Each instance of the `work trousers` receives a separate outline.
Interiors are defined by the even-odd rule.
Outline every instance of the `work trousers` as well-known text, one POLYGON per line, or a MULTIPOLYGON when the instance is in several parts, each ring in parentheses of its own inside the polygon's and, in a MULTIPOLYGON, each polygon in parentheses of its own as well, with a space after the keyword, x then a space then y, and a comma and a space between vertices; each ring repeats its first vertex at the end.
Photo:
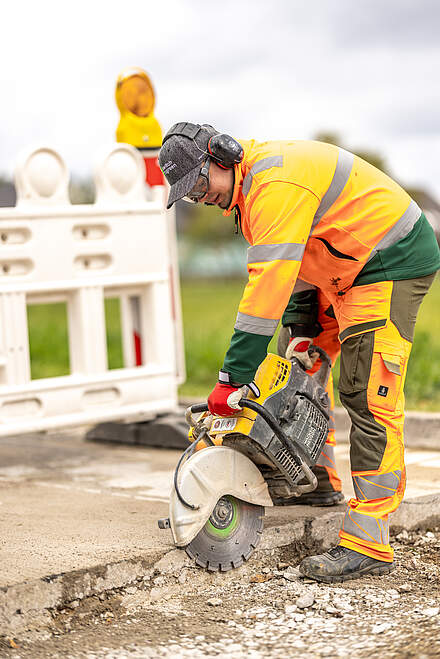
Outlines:
MULTIPOLYGON (((393 551, 389 543, 389 514, 397 509, 403 497, 405 485, 404 447, 403 443, 404 399, 403 387, 414 334, 414 328, 418 309, 434 278, 436 274, 409 280, 380 282, 351 288, 342 295, 319 292, 319 321, 323 329, 314 342, 328 352, 333 364, 340 353, 341 359, 339 386, 340 399, 351 419, 350 445, 350 459, 355 498, 350 499, 340 532, 340 544, 370 557, 389 562, 393 561, 393 551)), ((334 490, 341 490, 334 460, 334 427, 331 419, 328 439, 318 463, 322 470, 320 481, 325 488, 325 478, 334 490)), ((328 385, 328 392, 333 402, 333 386, 331 378, 328 385)))

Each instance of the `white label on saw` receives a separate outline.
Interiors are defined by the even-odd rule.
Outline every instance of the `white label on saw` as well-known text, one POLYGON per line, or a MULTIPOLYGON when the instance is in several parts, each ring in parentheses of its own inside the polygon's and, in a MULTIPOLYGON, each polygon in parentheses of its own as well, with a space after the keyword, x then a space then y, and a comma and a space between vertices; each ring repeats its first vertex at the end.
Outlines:
POLYGON ((224 432, 233 430, 235 427, 237 422, 237 418, 223 418, 214 420, 211 427, 211 431, 220 432, 220 431, 224 432))

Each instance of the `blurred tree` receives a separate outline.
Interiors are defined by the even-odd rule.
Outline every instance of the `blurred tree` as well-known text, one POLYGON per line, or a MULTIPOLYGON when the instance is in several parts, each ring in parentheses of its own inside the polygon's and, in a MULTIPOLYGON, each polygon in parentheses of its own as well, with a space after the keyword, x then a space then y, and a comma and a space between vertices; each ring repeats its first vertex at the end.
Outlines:
MULTIPOLYGON (((377 152, 362 148, 350 148, 349 150, 382 171, 390 175, 389 169, 385 159, 382 155, 377 152)), ((317 133, 314 139, 318 141, 329 143, 343 148, 347 148, 344 144, 340 136, 336 133, 323 131, 317 133)))

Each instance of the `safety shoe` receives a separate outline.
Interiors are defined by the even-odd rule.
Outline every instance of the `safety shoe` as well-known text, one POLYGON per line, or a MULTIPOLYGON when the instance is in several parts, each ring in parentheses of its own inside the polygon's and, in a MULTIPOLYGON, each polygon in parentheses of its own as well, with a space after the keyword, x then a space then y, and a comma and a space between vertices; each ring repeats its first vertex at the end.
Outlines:
POLYGON ((344 502, 345 498, 342 492, 333 490, 334 491, 322 491, 317 490, 303 494, 297 497, 273 499, 275 506, 305 505, 327 507, 334 506, 344 502))
POLYGON ((302 575, 315 580, 328 583, 341 582, 356 579, 368 574, 377 575, 382 575, 391 572, 395 566, 394 562, 386 562, 378 560, 339 545, 320 555, 305 558, 299 566, 299 570, 302 575))

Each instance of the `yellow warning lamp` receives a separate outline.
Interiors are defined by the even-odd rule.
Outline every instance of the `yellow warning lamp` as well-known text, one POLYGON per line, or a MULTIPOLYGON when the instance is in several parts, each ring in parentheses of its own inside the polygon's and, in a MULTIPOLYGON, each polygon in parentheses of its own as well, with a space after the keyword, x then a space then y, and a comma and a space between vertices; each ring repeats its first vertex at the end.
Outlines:
POLYGON ((155 102, 155 96, 153 87, 149 77, 143 69, 136 67, 132 67, 121 72, 117 80, 115 93, 117 106, 120 112, 120 119, 116 133, 117 142, 122 142, 130 144, 140 149, 158 149, 162 142, 162 132, 159 124, 153 113, 155 102))

